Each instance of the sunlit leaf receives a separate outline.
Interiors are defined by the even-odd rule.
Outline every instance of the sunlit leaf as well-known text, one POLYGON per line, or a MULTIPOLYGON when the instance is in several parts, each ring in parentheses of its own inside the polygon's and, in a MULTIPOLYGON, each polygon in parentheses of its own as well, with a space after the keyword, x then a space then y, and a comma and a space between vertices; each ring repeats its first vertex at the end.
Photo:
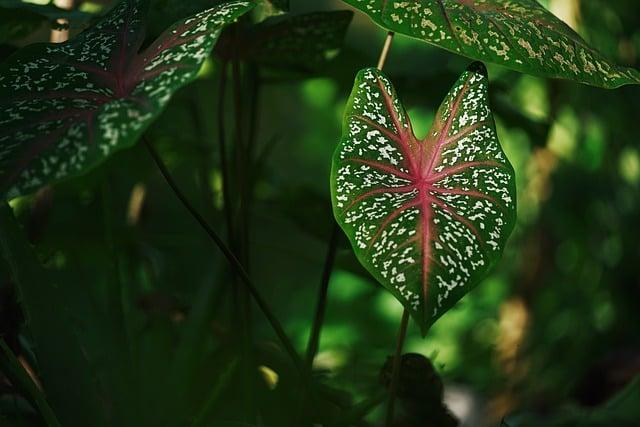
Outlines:
POLYGON ((502 65, 523 72, 547 77, 568 79, 595 86, 613 88, 628 84, 640 84, 640 71, 620 66, 610 61, 587 44, 577 33, 534 0, 420 0, 400 1, 378 0, 343 0, 368 14, 378 24, 386 29, 424 41, 470 58, 502 65))
POLYGON ((485 67, 477 62, 465 72, 451 90, 437 113, 432 127, 424 139, 415 137, 410 121, 391 84, 381 72, 375 69, 365 69, 359 73, 346 109, 342 140, 334 155, 332 174, 332 197, 336 219, 350 239, 356 255, 369 272, 406 307, 425 333, 429 326, 481 280, 497 262, 514 225, 516 201, 514 172, 497 139, 493 117, 488 105, 488 80, 485 67))
POLYGON ((195 78, 200 67, 210 52, 222 28, 253 7, 250 1, 233 1, 205 11, 175 24, 145 49, 140 51, 144 38, 143 25, 146 1, 126 0, 120 3, 98 24, 67 43, 58 45, 48 44, 33 45, 18 51, 0 67, 0 195, 12 197, 32 191, 47 183, 79 174, 99 163, 116 150, 131 146, 163 109, 175 91, 195 78))

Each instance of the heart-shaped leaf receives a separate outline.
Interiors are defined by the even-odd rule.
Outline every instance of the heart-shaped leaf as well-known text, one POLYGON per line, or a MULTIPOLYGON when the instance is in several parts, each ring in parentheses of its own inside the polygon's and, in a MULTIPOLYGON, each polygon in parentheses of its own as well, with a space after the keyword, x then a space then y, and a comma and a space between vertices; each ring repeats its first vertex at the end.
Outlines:
POLYGON ((591 85, 607 88, 614 88, 628 84, 640 84, 640 71, 630 68, 622 67, 610 61, 586 43, 577 33, 534 0, 417 0, 401 1, 379 0, 343 0, 367 14, 379 25, 389 30, 419 39, 450 51, 473 59, 499 64, 521 72, 547 77, 568 79, 591 85))
POLYGON ((124 0, 96 25, 72 40, 62 44, 36 44, 20 50, 0 66, 0 197, 13 197, 32 191, 49 182, 77 175, 98 164, 115 151, 132 145, 166 105, 174 92, 195 78, 201 65, 210 52, 222 28, 253 7, 251 1, 233 1, 202 12, 175 24, 144 50, 139 52, 144 39, 143 24, 146 8, 144 0, 124 0))
POLYGON ((415 136, 409 119, 389 80, 377 69, 365 69, 358 74, 345 114, 343 136, 333 158, 332 179, 332 198, 335 217, 349 238, 360 263, 406 307, 425 333, 431 324, 482 279, 499 259, 506 241, 515 223, 516 198, 514 172, 499 143, 492 114, 488 104, 488 79, 484 65, 476 62, 462 75, 438 110, 432 127, 423 140, 415 136))

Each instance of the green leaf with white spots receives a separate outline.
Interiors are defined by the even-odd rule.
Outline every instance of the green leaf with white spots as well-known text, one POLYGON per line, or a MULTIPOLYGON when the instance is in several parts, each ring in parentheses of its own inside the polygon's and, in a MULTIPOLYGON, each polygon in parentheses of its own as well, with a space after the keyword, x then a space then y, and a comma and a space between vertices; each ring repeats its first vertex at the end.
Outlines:
POLYGON ((209 9, 175 24, 145 49, 141 51, 146 4, 145 0, 123 0, 98 23, 70 41, 62 44, 36 44, 20 50, 0 66, 0 197, 9 198, 30 192, 45 184, 82 173, 98 164, 115 151, 132 145, 165 107, 175 91, 196 78, 199 68, 209 54, 223 27, 252 8, 254 4, 249 1, 234 1, 209 9))
POLYGON ((604 88, 614 88, 629 84, 640 84, 640 71, 615 64, 587 44, 576 32, 534 0, 343 0, 367 14, 379 25, 386 29, 418 39, 472 59, 495 63, 522 72, 545 77, 567 79, 604 88))
POLYGON ((432 323, 486 276, 499 259, 506 241, 514 226, 516 215, 516 197, 514 172, 499 143, 488 101, 488 78, 484 65, 476 62, 463 74, 444 100, 426 137, 422 139, 415 137, 409 118, 389 80, 377 69, 365 69, 358 74, 345 113, 342 139, 334 155, 331 180, 332 200, 336 219, 350 240, 356 255, 365 268, 407 308, 425 334, 432 323))

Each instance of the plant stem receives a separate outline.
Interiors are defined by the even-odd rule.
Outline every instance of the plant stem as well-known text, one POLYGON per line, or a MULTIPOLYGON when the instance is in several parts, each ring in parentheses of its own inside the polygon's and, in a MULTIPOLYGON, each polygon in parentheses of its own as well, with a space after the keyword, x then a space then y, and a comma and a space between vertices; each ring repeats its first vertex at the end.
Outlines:
POLYGON ((293 345, 286 334, 283 327, 273 313, 270 308, 249 277, 246 271, 238 259, 225 243, 191 204, 178 186, 162 160, 148 139, 143 136, 143 140, 150 154, 164 178, 175 194, 184 206, 218 247, 244 284, 256 303, 267 319, 281 342, 285 350, 289 355, 299 372, 303 374, 303 364, 293 345))
MULTIPOLYGON (((247 186, 246 172, 249 161, 247 146, 244 139, 243 126, 244 121, 242 87, 242 71, 240 62, 235 59, 232 63, 232 70, 235 133, 236 180, 238 188, 238 221, 239 225, 236 236, 236 252, 241 262, 248 271, 249 267, 249 244, 248 240, 249 228, 249 221, 248 204, 249 192, 247 186)), ((244 385, 244 418, 246 422, 254 421, 257 414, 254 403, 254 389, 252 385, 255 368, 252 353, 251 313, 250 298, 245 287, 235 287, 238 291, 237 302, 239 322, 242 374, 244 385)), ((240 29, 236 25, 236 30, 240 29)))
POLYGON ((237 253, 241 260, 247 265, 248 259, 248 216, 246 208, 248 195, 247 186, 247 175, 246 171, 249 157, 247 147, 245 143, 243 130, 244 116, 242 101, 242 75, 239 61, 232 61, 232 68, 233 94, 235 119, 235 147, 236 173, 238 192, 238 218, 239 224, 237 238, 237 253))
POLYGON ((391 381, 389 391, 389 399, 388 401, 385 427, 391 427, 394 419, 394 411, 395 399, 399 383, 399 376, 401 367, 402 351, 407 331, 409 316, 409 311, 405 308, 403 312, 400 328, 397 339, 396 349, 394 354, 391 381))
POLYGON ((61 425, 52 409, 49 405, 44 394, 38 386, 25 370, 3 339, 0 337, 0 364, 3 372, 17 389, 21 389, 25 393, 25 397, 39 413, 47 427, 60 427, 61 425))
MULTIPOLYGON (((320 335, 326 309, 326 301, 331 273, 334 264, 337 242, 339 234, 339 228, 338 224, 334 222, 331 233, 322 276, 321 285, 318 295, 318 299, 314 321, 307 348, 306 358, 307 368, 311 371, 312 364, 318 349, 320 335)), ((390 50, 394 36, 394 32, 388 32, 384 45, 379 58, 377 68, 381 70, 384 66, 390 50)))
POLYGON ((319 346, 319 341, 325 315, 328 290, 331 274, 334 264, 339 233, 339 226, 334 222, 329 241, 322 274, 321 285, 318 292, 318 297, 314 320, 307 347, 306 358, 306 363, 307 373, 310 377, 314 358, 317 353, 319 346))
POLYGON ((218 115, 217 119, 218 123, 219 154, 220 158, 222 175, 222 186, 225 218, 227 225, 227 238, 230 245, 234 246, 234 228, 229 183, 229 171, 227 159, 225 120, 225 99, 227 75, 227 62, 222 62, 220 69, 220 75, 218 93, 219 100, 218 103, 218 115))
POLYGON ((387 59, 393 40, 394 36, 394 32, 390 31, 389 31, 385 40, 378 62, 377 66, 378 70, 382 70, 383 69, 387 59))
MULTIPOLYGON (((398 335, 395 353, 393 359, 393 363, 387 410, 385 425, 387 427, 391 427, 393 422, 394 416, 395 395, 396 395, 398 386, 402 355, 402 350, 404 343, 409 317, 409 311, 405 308, 403 312, 400 328, 398 335)), ((383 69, 390 51, 394 36, 394 32, 388 31, 377 65, 378 71, 383 69)))

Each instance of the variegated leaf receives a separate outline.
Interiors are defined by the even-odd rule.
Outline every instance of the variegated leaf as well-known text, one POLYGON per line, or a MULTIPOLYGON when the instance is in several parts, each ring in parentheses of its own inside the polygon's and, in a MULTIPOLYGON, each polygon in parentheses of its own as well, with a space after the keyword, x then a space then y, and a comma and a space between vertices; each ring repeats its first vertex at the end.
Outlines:
POLYGON ((132 145, 166 105, 174 92, 195 78, 201 65, 210 52, 222 28, 253 7, 251 1, 233 1, 202 12, 175 24, 144 50, 139 51, 144 39, 145 0, 123 0, 97 24, 70 41, 62 44, 36 44, 20 50, 0 66, 0 197, 13 197, 30 192, 47 183, 79 174, 99 163, 115 151, 132 145))
POLYGON ((612 62, 587 44, 576 32, 534 0, 343 0, 367 14, 378 24, 386 29, 418 39, 470 58, 502 65, 521 72, 547 77, 568 79, 591 85, 607 88, 614 88, 628 84, 640 84, 640 71, 620 66, 612 62))
POLYGON ((350 240, 360 263, 406 307, 425 333, 431 324, 482 279, 499 259, 506 241, 515 223, 516 196, 513 169, 500 146, 488 102, 488 79, 484 65, 476 63, 464 73, 449 93, 437 113, 432 127, 423 140, 415 136, 409 119, 389 80, 377 69, 365 69, 358 74, 345 114, 343 137, 334 155, 332 173, 332 199, 336 218, 350 240))

